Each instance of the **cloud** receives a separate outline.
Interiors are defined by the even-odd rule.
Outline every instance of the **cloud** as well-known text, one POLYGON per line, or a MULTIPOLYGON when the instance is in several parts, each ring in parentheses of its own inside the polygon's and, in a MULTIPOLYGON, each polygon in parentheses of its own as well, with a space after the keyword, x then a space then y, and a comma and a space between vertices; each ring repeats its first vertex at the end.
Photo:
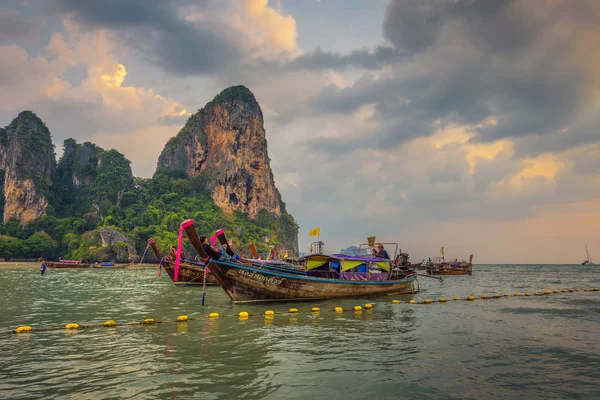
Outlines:
POLYGON ((147 59, 171 74, 189 75, 196 74, 213 74, 225 69, 245 63, 255 58, 289 57, 301 53, 296 44, 296 25, 293 17, 283 15, 268 6, 266 0, 227 1, 171 2, 137 0, 126 2, 111 0, 99 2, 82 2, 74 0, 54 0, 50 6, 51 10, 68 17, 91 29, 109 30, 118 34, 120 44, 138 52, 141 57, 147 59))
MULTIPOLYGON (((379 134, 380 139, 370 143, 388 145, 427 133, 435 122, 477 124, 489 118, 497 119, 497 124, 482 127, 475 140, 485 141, 536 136, 538 144, 547 135, 554 135, 577 124, 580 117, 590 113, 599 94, 600 76, 595 57, 600 53, 597 39, 600 35, 600 4, 593 2, 574 3, 556 0, 542 10, 529 1, 503 1, 493 2, 475 0, 465 1, 390 1, 383 26, 383 34, 403 57, 391 65, 387 73, 375 78, 366 75, 350 87, 340 88, 332 85, 323 89, 309 104, 313 113, 351 112, 366 104, 374 103, 380 119, 388 121, 379 134)), ((581 143, 574 137, 592 139, 594 127, 589 125, 573 131, 568 140, 559 141, 566 146, 581 143)))
POLYGON ((80 140, 91 140, 104 147, 114 147, 135 161, 133 167, 138 174, 144 169, 154 168, 158 155, 167 139, 175 134, 179 127, 173 127, 173 121, 186 119, 190 115, 182 104, 159 95, 150 88, 136 87, 125 84, 128 69, 113 56, 116 44, 109 32, 101 31, 86 32, 76 23, 65 21, 63 33, 54 33, 45 48, 46 56, 30 57, 25 49, 14 45, 0 48, 7 61, 0 64, 0 95, 12 101, 0 103, 0 112, 8 121, 24 108, 33 110, 48 124, 59 149, 64 138, 75 137, 80 140), (72 83, 64 79, 70 68, 83 67, 86 72, 82 82, 72 83), (147 161, 148 157, 153 160, 150 167, 147 161), (140 160, 139 154, 145 154, 140 160))
POLYGON ((18 10, 9 8, 0 8, 0 43, 9 43, 16 40, 35 40, 38 36, 41 22, 38 20, 25 20, 19 12, 18 10))
POLYGON ((64 65, 59 62, 52 62, 41 56, 31 58, 24 48, 14 45, 8 46, 0 46, 0 50, 3 60, 0 64, 0 97, 12 100, 0 102, 0 110, 20 110, 37 101, 48 97, 53 98, 69 88, 69 83, 59 78, 65 70, 64 65))

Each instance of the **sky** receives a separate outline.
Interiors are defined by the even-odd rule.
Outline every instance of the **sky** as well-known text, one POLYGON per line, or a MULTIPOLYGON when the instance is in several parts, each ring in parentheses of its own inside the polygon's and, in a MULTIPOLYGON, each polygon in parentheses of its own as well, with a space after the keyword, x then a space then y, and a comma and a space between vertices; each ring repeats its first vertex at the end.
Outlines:
POLYGON ((300 251, 309 251, 309 230, 319 226, 328 253, 365 242, 368 236, 376 236, 378 241, 398 243, 413 261, 438 256, 443 245, 446 257, 464 259, 474 253, 474 263, 580 263, 585 257, 585 244, 600 259, 600 2, 563 0, 177 0, 105 0, 101 2, 73 0, 0 0, 0 126, 6 126, 21 110, 35 111, 51 130, 58 155, 66 138, 93 142, 104 148, 115 148, 126 155, 136 176, 151 177, 164 144, 181 129, 186 119, 228 86, 244 84, 254 93, 263 110, 270 157, 277 187, 300 228, 300 251))

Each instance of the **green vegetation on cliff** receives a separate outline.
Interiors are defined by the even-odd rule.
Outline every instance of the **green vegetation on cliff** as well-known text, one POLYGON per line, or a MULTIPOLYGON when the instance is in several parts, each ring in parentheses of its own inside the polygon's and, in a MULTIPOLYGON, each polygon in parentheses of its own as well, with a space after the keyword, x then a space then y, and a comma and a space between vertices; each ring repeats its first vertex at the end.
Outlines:
MULTIPOLYGON (((59 207, 53 206, 48 215, 39 218, 25 226, 19 225, 19 220, 11 220, 0 227, 0 257, 25 257, 70 258, 94 261, 117 259, 124 262, 128 259, 118 259, 119 248, 103 248, 98 230, 105 227, 124 233, 133 243, 140 254, 144 249, 148 238, 154 238, 160 250, 165 254, 169 247, 176 244, 179 225, 183 220, 190 218, 195 221, 198 232, 209 234, 222 227, 241 253, 251 254, 247 245, 254 242, 260 252, 267 252, 269 244, 290 249, 294 248, 293 238, 297 229, 293 218, 284 211, 278 219, 266 210, 261 210, 253 221, 246 213, 236 211, 232 214, 224 213, 215 205, 206 189, 206 176, 201 175, 189 180, 183 171, 171 170, 159 170, 152 179, 133 178, 123 191, 120 203, 110 196, 100 197, 104 203, 94 214, 73 201, 79 197, 77 193, 67 201, 65 196, 61 198, 61 207, 70 210, 80 210, 77 214, 66 215, 59 207), (39 245, 41 233, 48 239, 46 248, 39 245)), ((105 173, 117 182, 127 181, 128 171, 123 169, 121 163, 116 163, 113 169, 109 168, 105 173)), ((96 179, 84 193, 94 193, 101 188, 96 179)), ((186 244, 186 255, 194 256, 192 248, 186 244)))
POLYGON ((77 215, 84 216, 99 221, 101 214, 105 215, 113 205, 118 205, 121 196, 129 187, 133 179, 129 162, 124 155, 115 150, 105 150, 91 143, 78 144, 74 139, 65 139, 63 156, 58 164, 53 177, 53 190, 54 196, 52 204, 56 215, 62 217, 77 215))

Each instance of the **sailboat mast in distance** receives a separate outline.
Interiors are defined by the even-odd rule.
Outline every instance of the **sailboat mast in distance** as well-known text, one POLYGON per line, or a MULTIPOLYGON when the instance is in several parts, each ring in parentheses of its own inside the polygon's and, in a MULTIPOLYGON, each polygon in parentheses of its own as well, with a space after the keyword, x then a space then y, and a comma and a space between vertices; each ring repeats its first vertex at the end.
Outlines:
POLYGON ((588 250, 587 245, 585 246, 586 250, 586 259, 580 264, 582 265, 593 264, 588 250))

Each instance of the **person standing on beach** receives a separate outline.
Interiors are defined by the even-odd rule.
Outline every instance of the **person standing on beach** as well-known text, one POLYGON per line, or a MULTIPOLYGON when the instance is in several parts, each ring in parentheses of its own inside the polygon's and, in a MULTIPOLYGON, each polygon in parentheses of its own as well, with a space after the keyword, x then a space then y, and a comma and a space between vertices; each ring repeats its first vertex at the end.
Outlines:
POLYGON ((37 261, 41 262, 40 271, 42 276, 44 275, 47 268, 47 266, 43 258, 41 256, 40 259, 37 261))

